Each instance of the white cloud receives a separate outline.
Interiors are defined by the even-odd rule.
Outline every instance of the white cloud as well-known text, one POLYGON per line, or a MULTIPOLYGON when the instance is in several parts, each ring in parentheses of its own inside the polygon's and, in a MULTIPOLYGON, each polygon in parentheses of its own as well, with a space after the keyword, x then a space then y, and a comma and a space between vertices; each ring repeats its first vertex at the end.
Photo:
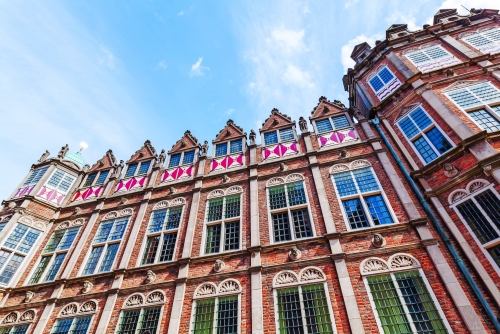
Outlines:
POLYGON ((81 141, 83 142, 80 142, 80 147, 81 149, 85 149, 88 148, 89 145, 85 142, 81 141))
POLYGON ((185 12, 181 11, 176 15, 178 16, 182 16, 185 14, 183 13, 185 12))
POLYGON ((353 68, 355 64, 354 60, 352 60, 350 56, 355 46, 366 41, 372 48, 375 44, 375 40, 384 38, 382 35, 378 35, 367 37, 364 35, 360 35, 348 41, 347 44, 343 45, 341 49, 341 61, 345 74, 348 68, 353 68))
POLYGON ((416 31, 417 30, 422 29, 423 22, 419 25, 417 24, 417 20, 414 14, 410 9, 409 11, 404 13, 399 11, 395 11, 390 14, 385 20, 388 25, 387 27, 388 27, 393 24, 407 24, 408 26, 408 30, 412 31, 416 31))
POLYGON ((278 43, 279 47, 285 48, 291 51, 302 52, 304 47, 303 38, 305 34, 304 29, 297 31, 285 29, 284 27, 280 27, 280 28, 273 30, 271 34, 274 41, 278 43))
POLYGON ((231 108, 227 110, 226 113, 227 115, 231 115, 235 110, 234 108, 231 108))
POLYGON ((196 76, 202 76, 205 74, 204 71, 208 71, 210 69, 209 67, 201 66, 203 59, 201 56, 196 63, 192 65, 191 70, 189 74, 191 77, 196 76))
POLYGON ((115 58, 113 54, 107 47, 101 46, 100 50, 102 51, 103 55, 99 58, 99 62, 100 64, 104 64, 110 68, 110 69, 114 69, 115 67, 115 58))
POLYGON ((167 68, 166 60, 161 60, 157 65, 155 68, 157 70, 162 70, 167 68))
POLYGON ((285 80, 289 83, 294 84, 300 87, 313 87, 315 83, 312 83, 310 74, 306 71, 301 70, 297 67, 289 64, 283 76, 285 80))
POLYGON ((355 4, 359 2, 359 0, 349 0, 345 3, 344 7, 347 8, 348 8, 355 4))

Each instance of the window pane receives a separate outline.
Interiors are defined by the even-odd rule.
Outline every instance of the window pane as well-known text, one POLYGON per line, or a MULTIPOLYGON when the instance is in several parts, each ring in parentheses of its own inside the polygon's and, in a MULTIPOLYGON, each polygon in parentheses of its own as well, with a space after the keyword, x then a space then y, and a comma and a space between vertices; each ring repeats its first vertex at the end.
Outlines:
POLYGON ((407 54, 406 57, 408 58, 414 63, 418 65, 420 63, 431 60, 429 56, 428 56, 422 51, 418 51, 410 54, 407 54))
POLYGON ((492 106, 491 109, 492 109, 498 114, 500 114, 500 105, 496 105, 498 106, 492 106))
POLYGON ((264 139, 265 145, 268 145, 278 143, 278 141, 277 132, 275 131, 267 133, 264 134, 264 139))
POLYGON ((216 145, 215 154, 216 157, 224 155, 228 154, 227 153, 227 143, 221 143, 223 144, 218 144, 216 145))
POLYGON ((140 310, 132 310, 130 311, 123 311, 121 315, 120 322, 118 326, 117 334, 135 334, 135 330, 137 326, 139 320, 140 310))
POLYGON ((422 130, 426 129, 428 126, 432 124, 432 122, 430 118, 425 113, 422 108, 419 107, 410 113, 410 116, 419 128, 422 130))
POLYGON ((128 220, 128 218, 121 218, 114 221, 113 227, 109 235, 108 240, 110 241, 114 240, 118 240, 122 238, 127 226, 128 220))
POLYGON ((290 288, 277 290, 278 316, 278 324, 280 333, 287 333, 298 334, 303 333, 303 323, 298 288, 296 287, 290 288))
POLYGON ((269 195, 269 199, 270 209, 272 210, 286 207, 285 187, 283 186, 276 186, 278 187, 273 187, 268 189, 269 195))
POLYGON ((86 317, 80 317, 75 319, 74 322, 74 326, 72 330, 69 334, 86 334, 92 318, 93 317, 90 316, 86 317))
POLYGON ((155 257, 159 246, 160 236, 153 236, 155 237, 151 237, 147 238, 146 245, 143 257, 141 263, 142 264, 150 264, 154 263, 155 257))
POLYGON ((233 153, 242 152, 242 140, 240 139, 241 140, 231 141, 230 144, 230 153, 233 153))
POLYGON ((477 195, 475 198, 479 204, 489 217, 494 224, 500 229, 500 202, 498 198, 494 194, 490 189, 489 189, 477 195))
POLYGON ((449 142, 442 134, 437 128, 432 128, 432 129, 426 132, 425 134, 427 137, 437 150, 438 152, 442 154, 446 152, 452 148, 452 146, 449 142))
POLYGON ((302 210, 297 210, 291 211, 294 227, 295 237, 298 238, 312 237, 313 236, 309 220, 308 210, 306 209, 300 209, 302 210))
POLYGON ((448 93, 448 96, 460 107, 464 109, 474 106, 481 105, 481 101, 470 92, 466 89, 465 88, 456 90, 453 91, 448 93))
POLYGON ((48 182, 48 185, 55 187, 57 187, 60 182, 62 179, 65 173, 60 170, 57 169, 53 175, 51 177, 48 182))
POLYGON ((134 175, 137 169, 138 165, 137 162, 136 164, 132 164, 128 166, 127 173, 126 171, 125 177, 130 177, 134 175))
POLYGON ((401 129, 407 138, 410 139, 417 135, 419 132, 418 128, 416 126, 409 116, 407 116, 398 122, 398 123, 401 128, 401 129))
POLYGON ((345 173, 341 173, 335 174, 333 175, 334 181, 338 192, 340 197, 355 194, 358 192, 356 189, 353 178, 351 172, 343 172, 345 173))
POLYGON ((497 265, 498 266, 500 267, 500 245, 498 245, 488 249, 487 250, 493 258, 497 265))
POLYGON ((374 195, 376 196, 364 197, 364 198, 369 210, 372 219, 375 225, 388 224, 394 223, 387 207, 381 195, 374 195))
POLYGON ((144 161, 146 162, 141 162, 139 170, 140 171, 136 174, 139 175, 143 175, 148 173, 149 167, 151 163, 150 161, 144 161))
POLYGON ((281 213, 273 214, 272 217, 273 226, 274 234, 274 241, 277 242, 286 241, 291 240, 291 236, 290 229, 288 213, 287 212, 283 212, 281 213))
POLYGON ((159 307, 155 307, 157 308, 151 308, 143 309, 142 312, 139 323, 140 332, 138 332, 142 334, 145 333, 150 333, 152 334, 157 332, 157 329, 160 316, 160 312, 161 308, 159 307))
POLYGON ((91 186, 97 176, 97 173, 91 173, 93 174, 89 174, 84 184, 84 187, 91 186))
POLYGON ((412 333, 407 317, 402 306, 390 274, 366 277, 374 303, 384 331, 384 333, 396 334, 405 333, 412 333))
POLYGON ((99 269, 99 272, 102 272, 111 271, 116 255, 120 245, 118 242, 117 244, 113 244, 109 245, 107 249, 103 260, 99 269))
POLYGON ((286 186, 288 195, 289 206, 293 206, 307 203, 303 182, 296 182, 298 183, 289 184, 286 186))
POLYGON ((440 316, 423 280, 418 271, 411 271, 409 272, 395 273, 394 275, 410 315, 412 321, 416 328, 418 333, 434 333, 438 334, 447 332, 440 316))
POLYGON ((12 252, 3 251, 5 250, 0 250, 0 267, 2 267, 9 257, 11 253, 12 252))
POLYGON ((67 253, 64 253, 56 255, 55 259, 48 271, 46 276, 44 280, 45 282, 54 280, 65 258, 66 254, 67 253))
POLYGON ((183 162, 181 163, 185 164, 188 164, 193 163, 194 159, 194 157, 195 151, 191 151, 187 152, 184 152, 183 162))
POLYGON ((356 182, 361 193, 372 191, 379 190, 379 187, 372 171, 370 168, 365 168, 361 169, 355 170, 353 172, 356 182))
POLYGON ((416 149, 420 154, 426 163, 428 163, 432 161, 437 158, 437 154, 435 152, 431 147, 425 138, 422 136, 413 141, 413 143, 416 149))
POLYGON ((23 325, 21 326, 15 326, 11 332, 9 333, 12 334, 26 334, 28 330, 29 326, 30 325, 23 325))
POLYGON ((239 234, 240 225, 239 221, 235 222, 227 223, 225 225, 225 238, 224 251, 235 250, 239 249, 239 234))
POLYGON ((482 84, 476 85, 469 88, 471 92, 475 94, 484 103, 488 103, 500 100, 500 90, 488 83, 484 83, 482 84))
POLYGON ((370 83, 375 92, 378 92, 384 85, 384 84, 381 79, 377 76, 374 76, 373 78, 369 80, 370 83))
POLYGON ((157 211, 153 211, 148 230, 149 233, 161 231, 162 230, 165 219, 167 212, 167 210, 159 210, 157 211))
POLYGON ((110 232, 113 226, 114 220, 109 221, 101 222, 100 226, 93 243, 105 242, 108 238, 110 232))
POLYGON ((206 240, 205 253, 207 254, 214 253, 218 253, 220 248, 221 226, 220 224, 216 225, 207 226, 207 236, 206 240))
POLYGON ((492 41, 486 38, 480 34, 474 34, 476 35, 469 36, 463 39, 468 42, 468 43, 477 48, 485 45, 493 43, 492 41))
POLYGON ((496 131, 500 130, 500 122, 484 109, 479 109, 481 110, 476 110, 468 113, 474 121, 476 121, 481 128, 490 132, 496 131))
POLYGON ((381 70, 378 74, 378 75, 386 85, 388 83, 394 78, 394 76, 389 70, 386 66, 385 68, 381 70))
POLYGON ((63 192, 67 192, 69 189, 69 188, 73 182, 74 178, 71 176, 66 175, 61 182, 57 188, 63 192))
POLYGON ((36 184, 41 178, 45 173, 47 171, 48 167, 44 167, 33 171, 23 185, 23 186, 32 185, 36 184))
POLYGON ((238 296, 231 296, 229 297, 223 297, 218 299, 218 311, 216 333, 219 334, 238 334, 238 296))
POLYGON ((213 221, 220 220, 222 219, 223 205, 223 198, 216 198, 218 199, 213 199, 208 201, 208 210, 207 221, 209 222, 213 221))
POLYGON ((25 257, 17 254, 14 254, 0 275, 0 283, 4 284, 8 284, 13 276, 16 272, 24 258, 25 257))
POLYGON ((170 234, 165 234, 163 237, 163 242, 159 260, 159 262, 171 261, 173 258, 174 253, 177 234, 178 233, 168 233, 170 234))
POLYGON ((179 166, 180 162, 181 154, 175 154, 170 157, 169 163, 169 167, 172 167, 179 166))
POLYGON ((485 31, 481 34, 484 34, 482 35, 493 41, 500 41, 500 29, 496 28, 494 29, 493 29, 485 31))
POLYGON ((109 173, 109 170, 105 171, 101 171, 99 175, 99 177, 96 183, 94 184, 98 185, 102 185, 105 181, 109 173))
POLYGON ((356 198, 356 199, 342 201, 343 206, 350 225, 351 229, 355 229, 365 227, 370 227, 366 216, 361 204, 360 200, 356 198))
POLYGON ((338 129, 350 126, 349 122, 346 116, 344 115, 340 116, 334 117, 332 119, 335 129, 338 129))
POLYGON ((497 233, 486 219, 482 213, 477 207, 475 203, 470 199, 462 203, 456 207, 464 219, 478 239, 483 244, 499 237, 497 233))
POLYGON ((92 250, 84 270, 83 274, 86 275, 93 274, 97 266, 97 264, 103 251, 104 247, 100 246, 101 247, 94 247, 92 250))
POLYGON ((13 249, 17 249, 16 248, 24 236, 27 232, 29 228, 27 226, 20 224, 16 224, 15 228, 11 233, 8 238, 5 242, 4 245, 13 249))
POLYGON ((326 295, 322 284, 313 285, 305 286, 301 288, 302 292, 307 328, 308 333, 322 333, 320 334, 334 333, 329 311, 326 295))
POLYGON ((224 217, 227 218, 238 217, 240 214, 240 195, 235 195, 233 196, 229 196, 225 198, 225 212, 224 217))
POLYGON ((18 247, 17 249, 22 252, 24 253, 28 253, 31 249, 36 241, 41 232, 36 230, 31 229, 30 228, 24 237, 21 243, 18 247))
POLYGON ((439 59, 451 55, 440 46, 435 46, 425 49, 425 52, 433 59, 439 59))
POLYGON ((170 208, 168 214, 168 218, 164 229, 166 230, 178 228, 180 224, 181 215, 182 211, 182 207, 173 207, 175 208, 170 208))
POLYGON ((1 222, 0 225, 0 231, 1 233, 7 224, 7 222, 1 222))
POLYGON ((79 227, 77 227, 73 228, 67 229, 62 239, 57 248, 57 250, 65 250, 70 248, 79 231, 79 227))
POLYGON ((205 300, 198 300, 196 301, 194 322, 192 327, 193 329, 192 334, 208 334, 212 333, 214 322, 214 317, 215 299, 207 299, 205 300))
POLYGON ((68 318, 70 319, 60 319, 56 321, 56 323, 53 328, 51 334, 68 334, 71 328, 71 323, 72 325, 73 318, 68 318))
POLYGON ((50 261, 51 257, 52 256, 45 256, 47 257, 42 257, 32 277, 29 282, 29 284, 35 284, 39 282, 43 273, 47 267, 50 261))
POLYGON ((329 119, 323 119, 325 120, 316 121, 316 126, 318 133, 329 132, 327 131, 332 131, 333 129, 332 125, 329 119))
POLYGON ((61 231, 55 231, 46 246, 44 250, 44 253, 51 252, 55 251, 63 237, 65 233, 65 231, 63 230, 61 231))
POLYGON ((294 138, 293 128, 291 127, 289 128, 287 128, 279 130, 280 138, 280 140, 281 142, 293 140, 294 138))

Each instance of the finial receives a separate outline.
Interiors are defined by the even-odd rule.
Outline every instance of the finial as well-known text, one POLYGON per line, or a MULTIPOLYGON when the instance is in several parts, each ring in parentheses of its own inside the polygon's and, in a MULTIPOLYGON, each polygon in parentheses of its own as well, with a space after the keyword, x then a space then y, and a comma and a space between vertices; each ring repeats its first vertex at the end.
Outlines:
POLYGON ((85 142, 80 142, 80 148, 79 152, 81 153, 83 149, 84 149, 88 148, 88 144, 85 142))

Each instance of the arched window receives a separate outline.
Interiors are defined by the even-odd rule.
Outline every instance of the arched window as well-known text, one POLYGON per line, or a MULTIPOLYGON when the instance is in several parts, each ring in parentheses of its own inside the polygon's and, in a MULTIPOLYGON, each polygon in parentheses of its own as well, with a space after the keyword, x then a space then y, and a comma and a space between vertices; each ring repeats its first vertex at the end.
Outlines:
POLYGON ((16 311, 10 312, 4 317, 0 323, 0 333, 5 334, 27 334, 31 324, 34 323, 36 316, 36 310, 30 309, 21 313, 16 311))
POLYGON ((151 291, 146 297, 141 293, 135 293, 128 297, 123 306, 120 316, 119 322, 115 334, 157 334, 161 321, 161 316, 163 312, 163 306, 165 302, 165 293, 160 290, 151 291))
POLYGON ((62 308, 52 329, 51 334, 71 334, 75 333, 82 334, 87 334, 91 323, 98 307, 97 301, 91 300, 81 304, 81 305, 75 302, 67 304, 62 308))

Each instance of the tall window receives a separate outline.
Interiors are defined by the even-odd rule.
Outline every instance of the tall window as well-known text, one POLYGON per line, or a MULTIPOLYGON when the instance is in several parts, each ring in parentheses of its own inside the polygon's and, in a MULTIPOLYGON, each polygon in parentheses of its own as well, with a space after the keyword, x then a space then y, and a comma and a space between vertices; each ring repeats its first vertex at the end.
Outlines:
POLYGON ((25 258, 33 248, 37 240, 42 232, 36 229, 27 226, 23 224, 17 223, 14 229, 10 234, 0 249, 0 285, 8 285, 13 277, 16 273, 25 258))
POLYGON ((348 127, 352 126, 351 125, 346 115, 340 115, 342 116, 337 116, 317 121, 315 121, 316 126, 318 133, 322 133, 340 129, 348 127))
POLYGON ((43 168, 36 169, 32 171, 27 179, 24 183, 23 186, 28 186, 37 184, 38 182, 45 173, 47 171, 48 167, 41 167, 43 168))
POLYGON ((0 328, 0 334, 26 334, 28 331, 29 326, 27 323, 26 325, 22 325, 10 327, 4 327, 0 328))
POLYGON ((127 171, 125 175, 125 178, 136 176, 146 175, 148 172, 151 162, 152 161, 142 161, 144 162, 136 163, 128 165, 127 171))
POLYGON ((289 128, 280 129, 270 132, 264 133, 264 141, 265 145, 269 145, 276 144, 280 142, 285 142, 294 140, 295 138, 293 127, 287 127, 289 128))
POLYGON ((376 73, 368 81, 372 89, 376 94, 380 101, 384 99, 389 95, 397 88, 401 86, 401 82, 397 78, 389 69, 387 66, 381 69, 376 73))
POLYGON ((157 333, 157 329, 159 325, 159 320, 161 316, 161 307, 153 307, 151 308, 143 308, 131 310, 122 311, 121 314, 116 334, 130 334, 157 333))
POLYGON ((386 198, 381 186, 371 167, 367 161, 358 160, 351 163, 351 166, 343 165, 338 165, 334 166, 332 178, 341 204, 342 211, 351 230, 381 225, 394 223, 394 218, 387 204, 386 198), (347 171, 344 170, 351 169, 347 171))
POLYGON ((473 85, 458 89, 446 92, 445 95, 450 99, 472 119, 482 129, 491 132, 500 130, 500 90, 494 86, 489 82, 484 82, 479 84, 473 85))
MULTIPOLYGON (((207 202, 205 232, 205 242, 204 253, 207 254, 236 250, 240 249, 240 236, 241 196, 239 193, 233 195, 209 199, 207 202)), ((236 187, 232 188, 241 191, 241 187, 236 187)), ((221 192, 221 189, 211 193, 221 192)))
POLYGON ((83 271, 83 275, 90 275, 95 273, 111 271, 123 237, 129 218, 127 217, 101 222, 96 235, 93 241, 92 248, 83 271))
POLYGON ((109 169, 105 171, 101 171, 92 173, 88 175, 83 186, 83 187, 87 187, 104 184, 105 181, 109 173, 109 169))
POLYGON ((55 189, 56 189, 63 193, 67 193, 72 184, 75 179, 76 178, 63 171, 59 169, 56 169, 56 170, 47 183, 47 184, 55 189))
POLYGON ((79 230, 79 227, 67 228, 69 229, 55 231, 42 252, 42 256, 28 284, 35 284, 41 282, 54 281, 66 256, 79 230))
POLYGON ((223 143, 217 144, 215 147, 215 157, 223 156, 228 154, 232 154, 242 152, 243 145, 242 144, 242 139, 238 139, 238 140, 231 141, 223 143))
MULTIPOLYGON (((274 242, 279 242, 311 237, 313 236, 313 230, 310 218, 308 202, 303 181, 298 182, 292 182, 267 188, 268 198, 268 203, 274 239, 274 242)), ((300 174, 293 174, 301 177, 298 179, 304 179, 300 174)))
POLYGON ((475 48, 479 50, 484 53, 494 52, 498 52, 500 49, 500 28, 496 28, 488 30, 472 35, 463 38, 463 40, 475 48))
POLYGON ((51 334, 87 334, 90 324, 92 320, 92 316, 85 316, 83 317, 79 317, 58 319, 52 329, 51 334))
POLYGON ((141 262, 142 265, 164 262, 173 260, 179 228, 181 220, 183 207, 180 206, 160 210, 156 210, 152 213, 147 232, 146 243, 141 262))
POLYGON ((449 139, 443 135, 442 131, 433 121, 420 105, 412 111, 406 116, 401 119, 397 123, 402 132, 418 154, 423 163, 427 164, 443 154, 453 147, 449 139))
POLYGON ((195 292, 195 299, 193 307, 191 330, 191 334, 236 334, 240 332, 240 321, 239 296, 241 289, 237 281, 229 279, 221 283, 218 288, 212 283, 206 283, 199 287, 195 292))
POLYGON ((439 45, 435 45, 406 54, 405 53, 405 57, 411 61, 420 71, 424 73, 444 67, 459 63, 460 61, 439 45))
POLYGON ((191 151, 183 152, 180 153, 171 155, 170 157, 168 166, 169 168, 187 164, 192 164, 194 161, 195 150, 191 151), (182 160, 182 165, 181 163, 182 160))

